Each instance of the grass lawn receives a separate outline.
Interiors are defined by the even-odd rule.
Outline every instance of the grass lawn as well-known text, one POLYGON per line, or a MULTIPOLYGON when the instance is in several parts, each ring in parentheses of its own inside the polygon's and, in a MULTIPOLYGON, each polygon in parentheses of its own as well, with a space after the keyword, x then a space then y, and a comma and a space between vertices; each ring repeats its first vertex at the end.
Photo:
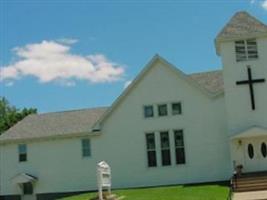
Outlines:
MULTIPOLYGON (((137 189, 116 190, 112 192, 120 196, 126 196, 125 200, 226 200, 228 196, 229 188, 226 186, 215 184, 202 184, 200 185, 185 185, 162 187, 153 188, 137 189)), ((96 197, 96 193, 89 193, 66 198, 60 200, 88 200, 94 197, 96 197)))

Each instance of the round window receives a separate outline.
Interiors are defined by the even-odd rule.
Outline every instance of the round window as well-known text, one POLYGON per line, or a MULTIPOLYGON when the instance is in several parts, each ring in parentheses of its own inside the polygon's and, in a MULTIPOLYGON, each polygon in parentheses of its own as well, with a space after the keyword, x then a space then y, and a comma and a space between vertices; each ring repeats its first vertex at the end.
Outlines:
POLYGON ((261 152, 263 157, 265 158, 267 155, 267 147, 265 142, 264 141, 261 145, 261 152))
POLYGON ((252 144, 249 144, 248 147, 248 154, 250 159, 252 159, 254 156, 254 149, 252 144))

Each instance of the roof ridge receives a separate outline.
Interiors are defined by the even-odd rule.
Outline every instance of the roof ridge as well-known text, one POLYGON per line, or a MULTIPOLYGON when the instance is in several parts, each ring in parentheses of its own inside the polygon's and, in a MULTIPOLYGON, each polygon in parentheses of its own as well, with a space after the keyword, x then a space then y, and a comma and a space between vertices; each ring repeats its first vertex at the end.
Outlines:
POLYGON ((101 107, 96 107, 86 108, 76 109, 68 110, 56 111, 43 113, 31 114, 34 115, 41 116, 41 115, 56 114, 61 113, 72 112, 83 111, 87 111, 99 109, 107 109, 110 107, 108 106, 99 106, 101 107))

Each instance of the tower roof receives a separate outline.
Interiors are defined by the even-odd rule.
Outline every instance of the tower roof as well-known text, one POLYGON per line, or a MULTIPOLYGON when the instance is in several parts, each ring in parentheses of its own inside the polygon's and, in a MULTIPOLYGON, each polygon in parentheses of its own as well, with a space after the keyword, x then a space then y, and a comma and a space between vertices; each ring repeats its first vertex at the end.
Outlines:
POLYGON ((236 13, 225 26, 219 33, 216 38, 216 43, 217 53, 219 53, 219 43, 223 41, 228 41, 232 40, 245 38, 250 37, 256 37, 260 36, 267 35, 267 25, 266 25, 248 13, 244 11, 242 11, 236 13))

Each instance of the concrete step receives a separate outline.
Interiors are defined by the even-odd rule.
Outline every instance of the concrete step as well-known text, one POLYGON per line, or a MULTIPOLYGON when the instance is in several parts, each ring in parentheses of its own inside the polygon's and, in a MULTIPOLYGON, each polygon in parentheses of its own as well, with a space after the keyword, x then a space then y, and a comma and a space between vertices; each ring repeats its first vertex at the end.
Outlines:
POLYGON ((254 185, 252 186, 247 186, 239 187, 235 188, 234 192, 239 192, 254 191, 267 190, 267 185, 254 185))
POLYGON ((251 184, 251 185, 256 184, 267 184, 267 180, 255 180, 253 181, 246 181, 240 182, 238 181, 234 183, 238 186, 248 185, 251 184))

